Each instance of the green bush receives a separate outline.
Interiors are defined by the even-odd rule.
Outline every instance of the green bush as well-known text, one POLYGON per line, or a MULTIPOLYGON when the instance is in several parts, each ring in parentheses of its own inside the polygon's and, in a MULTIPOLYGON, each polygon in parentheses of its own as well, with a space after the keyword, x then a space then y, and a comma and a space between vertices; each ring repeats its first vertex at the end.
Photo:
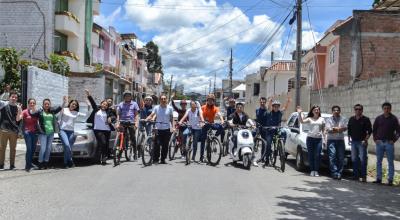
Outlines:
POLYGON ((12 89, 17 91, 18 92, 22 91, 21 90, 21 80, 19 70, 21 67, 19 61, 20 61, 20 57, 26 52, 22 50, 18 52, 15 48, 0 48, 0 63, 3 67, 5 72, 5 76, 3 80, 0 84, 0 88, 1 86, 3 88, 5 84, 6 84, 10 85, 12 89))
POLYGON ((69 71, 70 73, 70 68, 68 63, 65 57, 55 54, 51 54, 50 57, 50 61, 52 68, 52 72, 57 73, 63 75, 68 75, 69 71))

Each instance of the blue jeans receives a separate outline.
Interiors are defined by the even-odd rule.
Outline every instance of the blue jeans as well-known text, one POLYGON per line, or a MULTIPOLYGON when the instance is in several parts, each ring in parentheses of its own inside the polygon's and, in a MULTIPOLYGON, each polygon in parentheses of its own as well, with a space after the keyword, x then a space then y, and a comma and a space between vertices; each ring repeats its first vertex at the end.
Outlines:
POLYGON ((205 142, 207 138, 207 133, 209 129, 212 129, 217 131, 216 134, 216 136, 222 135, 221 136, 222 139, 224 135, 224 130, 221 124, 207 124, 205 125, 204 125, 201 131, 201 136, 200 140, 201 140, 200 158, 203 158, 205 147, 205 142))
POLYGON ((367 146, 363 145, 361 141, 352 141, 351 146, 351 155, 353 167, 353 176, 356 178, 360 177, 360 173, 362 178, 366 177, 367 167, 367 146), (361 164, 361 168, 360 169, 359 164, 361 164))
POLYGON ((306 142, 309 163, 310 171, 319 171, 321 157, 322 143, 322 138, 319 138, 307 137, 306 142))
POLYGON ((26 145, 26 156, 25 158, 26 162, 25 169, 29 169, 32 168, 32 161, 34 153, 36 149, 36 146, 38 137, 36 133, 33 133, 28 131, 24 131, 24 133, 23 133, 26 145))
POLYGON ((188 128, 183 132, 183 136, 186 144, 187 138, 190 134, 190 131, 193 135, 192 156, 192 160, 194 160, 196 155, 198 143, 201 135, 201 129, 188 129, 188 128))
POLYGON ((344 140, 328 140, 327 143, 328 147, 329 165, 330 170, 332 176, 341 176, 342 174, 344 162, 345 147, 345 143, 344 140))
POLYGON ((45 162, 49 162, 50 155, 52 146, 52 143, 54 139, 54 133, 50 133, 52 134, 40 134, 39 136, 40 144, 39 161, 40 163, 45 162))
POLYGON ((392 144, 387 141, 381 141, 376 145, 376 149, 377 163, 376 165, 377 169, 377 178, 378 180, 382 180, 382 163, 384 155, 385 151, 386 153, 388 164, 388 179, 389 181, 393 181, 394 175, 394 144, 392 144))
POLYGON ((64 165, 68 165, 73 163, 72 156, 72 147, 75 141, 75 138, 74 131, 62 130, 60 130, 60 134, 59 132, 60 138, 64 147, 64 165))

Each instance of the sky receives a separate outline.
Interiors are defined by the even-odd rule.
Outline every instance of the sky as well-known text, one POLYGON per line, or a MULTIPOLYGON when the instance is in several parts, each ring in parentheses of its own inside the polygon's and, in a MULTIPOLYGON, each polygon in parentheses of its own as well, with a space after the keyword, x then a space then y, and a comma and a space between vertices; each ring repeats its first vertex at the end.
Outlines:
MULTIPOLYGON (((244 79, 245 75, 256 72, 262 66, 270 66, 271 52, 274 51, 274 60, 291 59, 291 53, 295 49, 296 37, 296 21, 291 26, 288 21, 293 17, 295 0, 101 0, 100 16, 95 16, 95 22, 106 28, 113 25, 119 33, 135 33, 141 41, 145 43, 152 40, 158 45, 164 68, 164 79, 169 79, 172 74, 174 78, 173 86, 176 83, 184 84, 185 92, 203 92, 208 89, 210 80, 214 83, 214 76, 216 75, 216 87, 221 87, 222 79, 227 78, 230 52, 231 47, 233 51, 233 79, 244 79)), ((323 36, 325 31, 337 20, 342 20, 351 16, 353 10, 365 10, 371 8, 372 0, 304 0, 303 6, 302 37, 303 49, 309 49, 323 36)))

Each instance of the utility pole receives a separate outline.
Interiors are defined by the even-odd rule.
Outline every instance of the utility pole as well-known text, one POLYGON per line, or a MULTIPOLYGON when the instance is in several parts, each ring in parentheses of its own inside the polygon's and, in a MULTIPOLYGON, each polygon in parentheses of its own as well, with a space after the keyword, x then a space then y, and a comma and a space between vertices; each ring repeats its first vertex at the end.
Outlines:
POLYGON ((214 72, 214 83, 213 88, 214 86, 213 90, 213 93, 216 94, 216 72, 214 72))
POLYGON ((300 105, 300 101, 301 93, 300 95, 301 77, 301 65, 302 45, 302 0, 297 0, 296 4, 297 24, 297 31, 296 50, 296 55, 297 53, 296 60, 296 98, 295 103, 296 103, 295 107, 300 105))
POLYGON ((209 95, 211 93, 212 85, 212 81, 213 80, 209 79, 209 95))
POLYGON ((172 95, 172 86, 173 78, 173 74, 172 74, 170 79, 170 83, 169 88, 170 86, 169 91, 169 99, 167 100, 170 100, 172 95))
POLYGON ((233 62, 233 55, 232 48, 231 48, 229 67, 229 96, 232 97, 233 97, 233 91, 232 93, 233 85, 232 79, 233 75, 232 77, 233 71, 233 66, 232 68, 233 62))

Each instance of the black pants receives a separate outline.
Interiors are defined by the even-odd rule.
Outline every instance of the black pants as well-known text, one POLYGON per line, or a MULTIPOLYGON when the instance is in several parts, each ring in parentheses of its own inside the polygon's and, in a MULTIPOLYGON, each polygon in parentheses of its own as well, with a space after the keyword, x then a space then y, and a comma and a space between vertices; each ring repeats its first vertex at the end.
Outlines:
POLYGON ((94 130, 94 132, 97 142, 97 148, 98 146, 101 150, 101 162, 105 162, 108 156, 108 152, 110 135, 111 132, 110 131, 100 130, 94 130))
POLYGON ((156 135, 157 142, 154 147, 154 162, 158 162, 160 157, 160 146, 161 148, 161 161, 165 161, 166 158, 168 153, 168 148, 169 142, 171 135, 170 129, 165 129, 167 130, 158 130, 157 137, 156 135))

